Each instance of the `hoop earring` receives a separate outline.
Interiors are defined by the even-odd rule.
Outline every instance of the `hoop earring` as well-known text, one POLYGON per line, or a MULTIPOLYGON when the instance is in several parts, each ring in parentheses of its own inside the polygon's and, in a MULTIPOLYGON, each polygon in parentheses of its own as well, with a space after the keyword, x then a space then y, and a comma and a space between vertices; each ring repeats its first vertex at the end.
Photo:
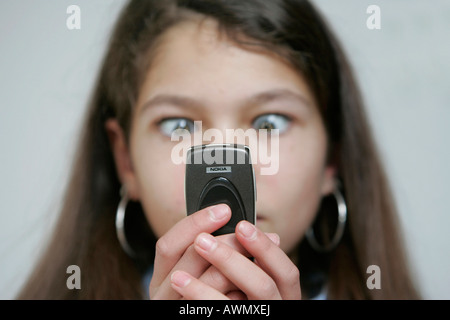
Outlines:
POLYGON ((116 213, 115 225, 117 237, 122 248, 130 257, 135 257, 136 254, 129 244, 126 238, 124 225, 126 209, 129 199, 125 186, 123 184, 120 191, 121 199, 118 206, 116 213))
POLYGON ((342 194, 339 189, 340 182, 338 182, 334 191, 333 190, 333 195, 335 199, 337 204, 338 218, 337 228, 333 237, 329 244, 325 245, 320 245, 315 236, 314 230, 312 226, 307 230, 305 235, 308 242, 312 248, 319 252, 326 253, 331 251, 337 247, 342 238, 344 231, 347 218, 347 206, 344 198, 342 194))

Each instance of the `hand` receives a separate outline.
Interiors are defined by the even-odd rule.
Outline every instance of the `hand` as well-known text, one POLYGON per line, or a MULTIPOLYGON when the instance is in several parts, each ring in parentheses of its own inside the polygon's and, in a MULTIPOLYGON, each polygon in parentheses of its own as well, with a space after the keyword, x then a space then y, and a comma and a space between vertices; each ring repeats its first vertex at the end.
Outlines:
MULTIPOLYGON (((241 221, 236 228, 236 238, 245 250, 256 259, 254 263, 240 252, 231 246, 206 233, 202 233, 195 238, 194 250, 202 257, 211 264, 227 279, 233 284, 249 299, 301 299, 301 294, 299 276, 299 271, 286 254, 263 232, 247 221, 241 221)), ((204 282, 205 276, 195 275, 186 270, 182 271, 175 267, 171 277, 172 288, 186 299, 224 299, 231 298, 222 292, 204 282)))
MULTIPOLYGON (((154 268, 154 273, 150 284, 149 293, 151 299, 178 299, 182 297, 178 292, 172 289, 171 284, 171 276, 174 270, 183 270, 196 277, 204 276, 203 278, 208 285, 226 293, 225 289, 231 291, 236 288, 227 281, 222 278, 215 268, 211 267, 210 263, 199 255, 194 248, 194 241, 197 236, 202 233, 211 233, 218 229, 227 223, 231 217, 231 211, 228 206, 224 204, 206 208, 186 217, 173 226, 168 232, 157 241, 156 248, 154 268)), ((235 235, 226 235, 216 238, 221 242, 225 243, 230 247, 244 255, 248 255, 236 239, 235 235)))

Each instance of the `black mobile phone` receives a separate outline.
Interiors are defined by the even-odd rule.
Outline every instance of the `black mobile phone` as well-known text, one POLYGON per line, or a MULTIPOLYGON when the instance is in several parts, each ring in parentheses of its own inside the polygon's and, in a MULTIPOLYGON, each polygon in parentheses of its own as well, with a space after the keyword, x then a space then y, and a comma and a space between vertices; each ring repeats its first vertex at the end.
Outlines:
POLYGON ((255 205, 256 201, 256 190, 253 166, 251 162, 250 151, 248 147, 244 145, 234 144, 209 144, 190 147, 187 154, 185 181, 185 194, 187 213, 188 215, 209 206, 224 203, 230 207, 233 215, 227 224, 216 231, 212 235, 218 235, 230 233, 234 233, 237 223, 242 220, 246 220, 254 224, 256 220, 255 205))

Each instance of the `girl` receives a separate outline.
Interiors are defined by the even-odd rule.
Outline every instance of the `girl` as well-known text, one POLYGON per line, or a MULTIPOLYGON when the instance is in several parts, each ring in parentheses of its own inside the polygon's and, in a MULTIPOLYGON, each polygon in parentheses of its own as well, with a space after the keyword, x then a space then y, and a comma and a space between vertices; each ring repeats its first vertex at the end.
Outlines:
POLYGON ((23 299, 137 299, 149 296, 153 299, 211 299, 215 298, 284 299, 316 298, 341 299, 405 299, 418 298, 409 274, 391 194, 350 68, 335 37, 309 2, 302 0, 163 0, 134 0, 125 7, 114 30, 91 100, 60 219, 46 253, 19 295, 23 299), (184 197, 184 167, 171 162, 172 134, 178 129, 195 130, 193 121, 202 121, 203 128, 214 128, 224 131, 231 128, 279 129, 279 169, 275 175, 260 175, 255 165, 258 199, 256 206, 258 220, 256 227, 244 221, 239 223, 234 234, 218 237, 209 235, 230 220, 231 211, 225 204, 206 208, 186 217, 184 197), (69 290, 66 285, 68 265, 78 265, 81 271, 81 290, 69 290), (381 273, 379 290, 370 287, 367 271, 375 265, 381 273))

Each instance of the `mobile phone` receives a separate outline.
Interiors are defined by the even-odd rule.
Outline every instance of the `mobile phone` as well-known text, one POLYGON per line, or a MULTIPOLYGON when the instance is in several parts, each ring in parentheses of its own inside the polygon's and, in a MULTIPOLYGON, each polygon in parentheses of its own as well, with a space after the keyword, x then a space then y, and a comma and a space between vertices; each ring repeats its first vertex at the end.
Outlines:
POLYGON ((227 204, 231 208, 232 216, 227 224, 216 231, 212 235, 218 235, 230 233, 234 233, 237 223, 243 219, 255 224, 256 218, 255 206, 256 200, 256 188, 254 175, 254 171, 251 160, 250 151, 247 146, 238 144, 206 144, 191 147, 187 152, 185 182, 185 194, 187 213, 189 215, 206 207, 223 203, 227 204))

